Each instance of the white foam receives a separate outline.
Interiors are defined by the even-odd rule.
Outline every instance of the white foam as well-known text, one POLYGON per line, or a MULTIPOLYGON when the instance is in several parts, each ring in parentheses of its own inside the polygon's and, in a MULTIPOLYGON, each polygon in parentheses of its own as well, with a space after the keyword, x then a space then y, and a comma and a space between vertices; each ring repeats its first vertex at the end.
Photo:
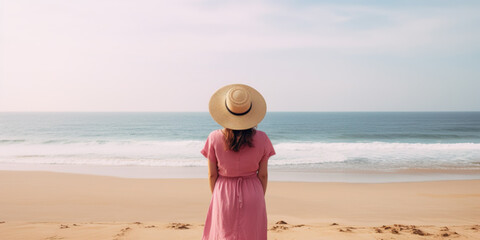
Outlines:
POLYGON ((0 145, 0 163, 26 163, 67 164, 84 164, 107 165, 124 165, 169 166, 203 166, 200 151, 204 143, 199 141, 118 141, 116 142, 89 142, 64 144, 18 144, 0 145))
MULTIPOLYGON (((54 143, 26 143, 4 144, 0 145, 0 163, 29 163, 97 165, 120 166, 132 165, 139 166, 206 166, 207 162, 200 153, 204 143, 204 141, 122 141, 100 142, 54 143)), ((474 161, 480 161, 480 143, 455 143, 451 144, 437 143, 433 144, 411 143, 390 143, 382 142, 360 143, 291 142, 282 142, 274 145, 277 155, 271 158, 269 164, 275 166, 313 164, 348 164, 352 165, 373 164, 387 165, 396 167, 433 165, 438 164, 449 165, 467 165, 474 161)))
POLYGON ((373 162, 399 164, 403 164, 437 162, 459 162, 480 159, 480 144, 474 143, 459 143, 449 144, 437 143, 433 144, 411 143, 390 143, 382 142, 360 143, 344 143, 299 142, 295 143, 280 143, 275 146, 278 157, 276 161, 270 162, 274 165, 297 164, 331 163, 348 161, 367 162, 373 162))

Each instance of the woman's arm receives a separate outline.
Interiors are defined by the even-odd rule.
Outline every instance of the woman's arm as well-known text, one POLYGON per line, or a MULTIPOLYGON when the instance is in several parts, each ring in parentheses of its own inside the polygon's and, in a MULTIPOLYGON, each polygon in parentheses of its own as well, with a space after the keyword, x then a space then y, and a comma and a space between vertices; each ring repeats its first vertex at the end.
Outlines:
POLYGON ((214 188, 216 181, 218 177, 218 172, 217 163, 213 161, 208 160, 209 173, 208 175, 211 192, 213 193, 214 188))
POLYGON ((267 170, 268 165, 268 161, 267 160, 263 160, 261 161, 260 161, 258 173, 257 175, 261 182, 263 188, 264 194, 265 196, 267 186, 268 178, 268 168, 267 170))

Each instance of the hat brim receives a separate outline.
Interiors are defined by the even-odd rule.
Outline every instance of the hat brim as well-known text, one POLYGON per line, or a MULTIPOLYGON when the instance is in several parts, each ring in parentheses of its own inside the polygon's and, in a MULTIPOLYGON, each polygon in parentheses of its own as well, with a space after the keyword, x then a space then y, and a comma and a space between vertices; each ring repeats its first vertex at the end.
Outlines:
POLYGON ((254 127, 264 119, 266 112, 266 103, 264 98, 258 91, 251 87, 246 85, 240 84, 232 84, 223 87, 216 91, 212 96, 209 103, 209 110, 210 114, 215 121, 220 125, 226 128, 237 130, 241 130, 248 129, 254 127), (238 86, 245 88, 249 92, 252 103, 252 106, 249 112, 244 115, 235 115, 229 112, 225 105, 225 101, 227 93, 229 89, 238 86))

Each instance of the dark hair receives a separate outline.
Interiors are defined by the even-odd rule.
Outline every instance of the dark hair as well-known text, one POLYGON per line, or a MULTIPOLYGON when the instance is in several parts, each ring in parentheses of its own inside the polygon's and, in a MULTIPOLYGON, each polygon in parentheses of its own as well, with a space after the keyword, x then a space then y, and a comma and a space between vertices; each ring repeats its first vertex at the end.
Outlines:
POLYGON ((256 132, 255 128, 252 128, 244 130, 234 130, 226 128, 225 128, 223 132, 224 136, 225 149, 227 150, 231 150, 235 152, 238 152, 245 144, 249 146, 249 147, 253 147, 253 136, 254 136, 256 132))

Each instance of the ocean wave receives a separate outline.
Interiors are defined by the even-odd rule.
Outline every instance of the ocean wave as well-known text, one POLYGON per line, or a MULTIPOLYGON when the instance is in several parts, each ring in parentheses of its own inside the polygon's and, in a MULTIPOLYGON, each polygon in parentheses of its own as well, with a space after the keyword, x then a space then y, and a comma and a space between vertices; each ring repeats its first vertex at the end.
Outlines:
POLYGON ((277 157, 276 161, 272 161, 272 165, 311 164, 330 164, 334 163, 353 164, 379 164, 397 166, 402 166, 414 164, 426 165, 443 163, 462 164, 468 163, 475 159, 480 159, 480 144, 476 143, 428 144, 420 143, 393 143, 381 142, 359 143, 335 143, 313 142, 293 142, 289 143, 280 143, 275 146, 277 157))
POLYGON ((342 139, 349 139, 360 140, 364 139, 369 140, 387 140, 408 139, 412 139, 435 140, 442 140, 447 139, 445 140, 451 139, 455 140, 460 139, 480 139, 480 135, 466 134, 455 134, 423 133, 380 133, 370 134, 362 133, 360 134, 343 134, 337 138, 342 139))
MULTIPOLYGON (((426 166, 473 166, 479 168, 478 164, 473 163, 480 161, 480 143, 398 143, 382 142, 352 143, 348 142, 340 143, 316 142, 281 142, 273 145, 277 154, 270 159, 269 166, 311 166, 376 167, 390 167, 399 168, 413 166, 419 167, 426 166)), ((206 166, 207 162, 200 153, 205 141, 188 140, 190 141, 109 141, 61 142, 36 143, 16 142, 18 143, 0 145, 0 163, 29 163, 52 164, 109 165, 115 166, 126 165, 153 166, 206 166)))
POLYGON ((441 129, 443 130, 457 132, 478 132, 480 131, 480 127, 472 126, 455 126, 457 127, 452 127, 441 129))

